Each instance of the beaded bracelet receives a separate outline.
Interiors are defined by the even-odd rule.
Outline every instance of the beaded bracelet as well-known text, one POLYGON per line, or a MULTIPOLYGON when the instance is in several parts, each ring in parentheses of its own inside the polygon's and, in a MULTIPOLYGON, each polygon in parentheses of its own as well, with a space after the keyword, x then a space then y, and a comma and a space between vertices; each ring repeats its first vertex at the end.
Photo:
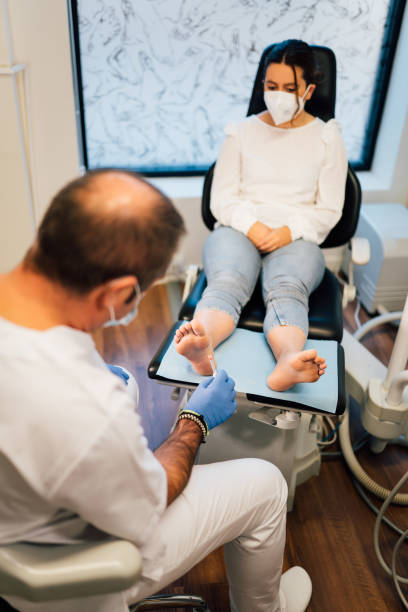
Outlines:
POLYGON ((180 412, 180 413, 177 419, 177 422, 182 419, 188 419, 198 424, 202 432, 202 438, 201 443, 205 443, 206 441, 205 439, 209 432, 208 427, 203 416, 199 414, 192 411, 184 410, 180 412))

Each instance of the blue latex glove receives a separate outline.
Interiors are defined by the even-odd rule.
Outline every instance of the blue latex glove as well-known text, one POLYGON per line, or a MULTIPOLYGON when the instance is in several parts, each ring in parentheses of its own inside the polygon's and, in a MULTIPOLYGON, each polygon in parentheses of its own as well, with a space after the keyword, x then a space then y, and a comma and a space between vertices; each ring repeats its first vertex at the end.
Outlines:
POLYGON ((106 364, 109 369, 112 373, 116 375, 124 381, 127 386, 129 377, 128 373, 122 368, 119 366, 114 365, 110 364, 106 364))
POLYGON ((236 411, 235 389, 234 391, 235 383, 224 370, 219 370, 215 377, 211 377, 199 384, 184 409, 193 411, 203 416, 207 424, 208 429, 212 429, 229 418, 236 411))

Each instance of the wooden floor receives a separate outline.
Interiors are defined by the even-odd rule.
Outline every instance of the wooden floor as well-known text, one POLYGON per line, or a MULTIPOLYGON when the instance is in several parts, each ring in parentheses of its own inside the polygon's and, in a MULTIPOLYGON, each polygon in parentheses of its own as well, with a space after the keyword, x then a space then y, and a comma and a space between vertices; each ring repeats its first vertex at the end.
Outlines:
MULTIPOLYGON (((313 583, 313 595, 307 612, 397 612, 404 609, 395 593, 391 578, 384 573, 375 556, 373 546, 373 531, 375 516, 357 493, 346 465, 341 457, 323 459, 320 473, 297 488, 294 509, 287 516, 287 541, 284 560, 284 570, 293 565, 302 565, 309 573, 313 583)), ((152 447, 156 447, 164 439, 178 407, 170 397, 171 389, 148 379, 145 368, 172 324, 165 286, 156 286, 149 291, 141 304, 138 318, 127 328, 109 328, 95 334, 96 345, 107 362, 123 364, 136 376, 140 386, 145 429, 152 447)), ((178 593, 191 592, 205 597, 212 612, 226 612, 230 611, 222 550, 217 550, 165 590, 178 593)), ((391 489, 408 468, 408 450, 395 444, 379 455, 374 455, 365 447, 357 453, 360 462, 373 479, 391 489)), ((390 325, 384 325, 364 339, 364 345, 386 365, 390 355, 396 330, 390 325)), ((393 545, 398 539, 395 533, 384 526, 380 534, 385 558, 389 562, 393 545)), ((392 506, 388 516, 404 530, 408 528, 408 511, 406 507, 392 506)), ((352 439, 356 441, 363 432, 359 420, 358 407, 354 406, 351 427, 352 439)), ((355 329, 354 314, 354 303, 345 312, 345 327, 351 331, 355 329)), ((405 546, 398 570, 400 574, 408 575, 408 554, 405 546)), ((361 323, 369 318, 365 311, 360 311, 361 323)), ((329 450, 339 450, 336 445, 329 450)), ((372 497, 375 504, 381 505, 372 497)))

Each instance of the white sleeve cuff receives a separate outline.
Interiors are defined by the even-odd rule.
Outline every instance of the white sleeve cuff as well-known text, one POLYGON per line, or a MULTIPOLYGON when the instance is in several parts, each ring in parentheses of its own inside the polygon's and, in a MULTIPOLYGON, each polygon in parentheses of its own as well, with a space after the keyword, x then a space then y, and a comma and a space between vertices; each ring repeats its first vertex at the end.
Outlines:
POLYGON ((302 233, 297 226, 298 224, 294 221, 290 221, 286 224, 289 228, 291 235, 292 241, 294 241, 302 237, 302 233))
POLYGON ((243 207, 238 207, 234 212, 231 219, 231 226, 238 231, 246 235, 251 227, 257 220, 255 216, 251 211, 247 210, 243 207))
POLYGON ((306 217, 307 216, 300 216, 300 218, 295 218, 289 219, 287 224, 291 232, 293 242, 294 241, 301 238, 305 240, 319 244, 319 241, 317 232, 306 217))

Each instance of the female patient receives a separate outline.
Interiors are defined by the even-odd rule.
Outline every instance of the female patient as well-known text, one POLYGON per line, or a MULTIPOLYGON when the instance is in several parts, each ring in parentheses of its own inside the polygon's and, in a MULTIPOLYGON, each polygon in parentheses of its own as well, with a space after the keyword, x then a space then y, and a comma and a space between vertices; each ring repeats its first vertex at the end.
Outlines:
POLYGON ((208 285, 196 309, 194 319, 178 329, 175 336, 176 350, 190 360, 197 373, 208 375, 212 371, 208 356, 213 354, 213 349, 234 331, 243 308, 251 296, 260 272, 266 312, 263 331, 278 363, 267 379, 268 386, 277 391, 284 391, 299 382, 314 382, 324 373, 326 365, 315 349, 303 350, 308 332, 308 296, 321 282, 324 272, 324 258, 319 246, 340 218, 344 199, 347 164, 346 154, 339 127, 335 120, 324 122, 305 111, 305 102, 311 98, 316 87, 317 73, 312 49, 304 41, 288 40, 274 46, 266 58, 264 69, 264 99, 267 110, 226 127, 226 139, 215 167, 211 198, 211 210, 218 224, 205 243, 203 259, 208 285))

